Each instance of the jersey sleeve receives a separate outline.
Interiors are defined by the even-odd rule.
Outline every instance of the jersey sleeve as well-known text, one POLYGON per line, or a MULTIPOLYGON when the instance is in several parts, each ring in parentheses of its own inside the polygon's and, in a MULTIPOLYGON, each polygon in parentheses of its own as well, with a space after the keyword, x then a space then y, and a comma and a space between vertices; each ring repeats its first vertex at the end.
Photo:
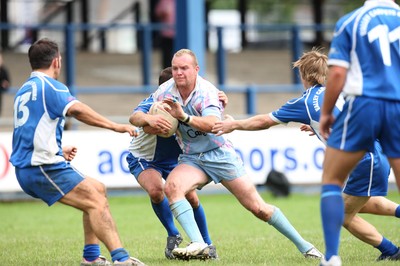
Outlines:
POLYGON ((310 122, 308 117, 307 114, 303 98, 301 97, 289 101, 278 109, 270 113, 269 114, 270 118, 276 122, 281 124, 285 124, 291 122, 295 122, 304 123, 308 124, 310 122))
POLYGON ((349 27, 344 27, 345 24, 347 24, 349 19, 351 19, 351 14, 347 15, 338 21, 335 27, 334 35, 329 52, 328 65, 332 65, 344 67, 348 69, 351 61, 350 54, 352 43, 351 32, 349 32, 349 27))
POLYGON ((202 104, 201 112, 202 116, 215 116, 219 118, 221 118, 222 109, 222 105, 220 101, 219 102, 218 91, 216 88, 211 88, 209 89, 203 90, 204 94, 202 98, 203 98, 201 102, 202 104))
POLYGON ((73 102, 78 100, 70 93, 69 89, 65 85, 60 82, 54 80, 54 81, 45 80, 46 83, 51 83, 45 85, 45 91, 44 89, 45 98, 44 96, 45 103, 44 105, 51 119, 56 119, 56 118, 65 116, 66 110, 67 112, 68 107, 72 105, 72 101, 73 102))
POLYGON ((148 113, 152 105, 155 101, 154 100, 153 95, 152 93, 149 97, 141 101, 135 109, 134 107, 133 113, 140 111, 144 113, 148 113))

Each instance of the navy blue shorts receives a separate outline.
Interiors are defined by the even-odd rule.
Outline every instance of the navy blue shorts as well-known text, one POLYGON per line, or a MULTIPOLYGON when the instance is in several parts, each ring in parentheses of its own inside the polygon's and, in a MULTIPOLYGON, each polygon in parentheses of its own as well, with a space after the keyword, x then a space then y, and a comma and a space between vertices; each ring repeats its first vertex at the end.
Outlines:
POLYGON ((166 180, 166 179, 171 171, 175 168, 177 164, 165 164, 153 161, 148 161, 142 158, 138 158, 129 153, 126 158, 129 168, 131 174, 135 176, 137 180, 140 174, 140 173, 147 169, 153 169, 159 172, 163 179, 166 180))

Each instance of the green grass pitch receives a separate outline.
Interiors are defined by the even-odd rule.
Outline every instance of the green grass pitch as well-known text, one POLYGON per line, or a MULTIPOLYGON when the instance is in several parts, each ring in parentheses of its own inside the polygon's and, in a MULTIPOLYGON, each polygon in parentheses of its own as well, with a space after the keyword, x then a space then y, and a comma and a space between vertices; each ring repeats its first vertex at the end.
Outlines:
MULTIPOLYGON (((153 212, 147 196, 142 193, 110 198, 110 207, 123 242, 131 255, 137 257, 150 266, 167 265, 270 265, 319 265, 319 260, 304 259, 294 245, 269 225, 255 218, 239 204, 233 196, 227 193, 217 194, 200 193, 201 201, 206 211, 210 233, 220 258, 214 261, 187 261, 167 260, 164 256, 164 249, 166 242, 166 233, 153 212)), ((80 211, 58 204, 50 208, 42 202, 34 201, 30 202, 0 203, 0 265, 69 265, 79 265, 81 259, 83 246, 82 219, 80 211)), ((269 203, 279 207, 305 239, 311 242, 323 252, 324 247, 319 208, 319 195, 292 194, 289 198, 273 198, 268 192, 262 192, 263 198, 269 203)), ((361 242, 343 229, 340 251, 344 265, 396 265, 396 262, 374 262, 379 255, 377 250, 361 242)), ((399 219, 392 217, 383 217, 371 215, 361 215, 376 226, 381 233, 396 244, 400 244, 400 234, 399 219)), ((391 192, 389 198, 400 203, 399 192, 391 192)), ((110 258, 108 251, 102 246, 102 254, 110 258)), ((187 244, 188 238, 178 225, 185 240, 183 244, 187 244)))

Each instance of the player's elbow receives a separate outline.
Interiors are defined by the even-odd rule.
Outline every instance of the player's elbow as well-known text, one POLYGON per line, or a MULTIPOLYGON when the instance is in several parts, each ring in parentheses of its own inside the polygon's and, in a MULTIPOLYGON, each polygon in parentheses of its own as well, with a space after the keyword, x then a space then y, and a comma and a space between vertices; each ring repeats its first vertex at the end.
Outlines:
POLYGON ((129 123, 133 125, 135 125, 135 120, 136 120, 134 116, 134 114, 130 115, 129 119, 129 123))
POLYGON ((260 125, 260 129, 268 129, 273 126, 278 124, 276 123, 278 122, 273 121, 268 115, 264 115, 263 119, 262 120, 260 125))
POLYGON ((85 107, 84 109, 85 105, 79 101, 71 106, 70 107, 65 115, 77 118, 78 117, 82 114, 84 113, 85 107))
POLYGON ((129 118, 129 120, 130 124, 131 124, 138 127, 142 127, 146 125, 148 125, 145 120, 144 115, 146 115, 142 112, 137 111, 137 112, 132 113, 129 118))
POLYGON ((207 117, 204 121, 204 123, 202 127, 202 131, 206 132, 211 133, 214 126, 217 121, 220 121, 218 117, 212 116, 207 116, 207 117))

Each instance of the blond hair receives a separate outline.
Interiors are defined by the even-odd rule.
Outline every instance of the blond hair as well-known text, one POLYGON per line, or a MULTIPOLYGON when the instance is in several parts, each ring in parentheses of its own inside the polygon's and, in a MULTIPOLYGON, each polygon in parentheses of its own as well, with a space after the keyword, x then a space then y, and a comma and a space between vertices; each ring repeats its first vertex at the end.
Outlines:
POLYGON ((196 56, 193 51, 192 51, 189 49, 181 49, 179 50, 175 53, 173 57, 178 57, 186 54, 192 57, 195 67, 196 66, 198 65, 198 61, 196 56))
POLYGON ((311 51, 303 53, 303 55, 298 60, 293 63, 293 68, 298 68, 302 79, 307 82, 311 86, 321 84, 321 85, 325 83, 328 69, 327 61, 329 57, 321 52, 322 48, 313 47, 311 51))

